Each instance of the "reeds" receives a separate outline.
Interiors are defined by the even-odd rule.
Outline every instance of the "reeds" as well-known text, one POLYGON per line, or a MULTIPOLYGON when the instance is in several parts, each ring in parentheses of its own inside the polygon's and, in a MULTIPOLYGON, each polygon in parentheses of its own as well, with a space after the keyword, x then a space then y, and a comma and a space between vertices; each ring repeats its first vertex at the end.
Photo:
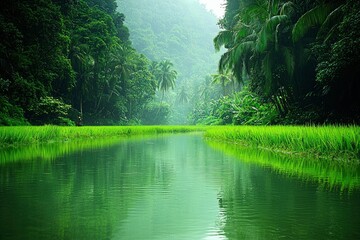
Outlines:
POLYGON ((229 141, 255 147, 265 148, 277 151, 315 155, 328 158, 341 158, 339 160, 360 159, 360 128, 355 126, 230 126, 216 127, 210 128, 205 132, 205 137, 222 141, 229 141))
POLYGON ((222 141, 227 141, 249 146, 269 149, 275 151, 309 155, 330 158, 334 158, 346 161, 351 160, 360 160, 360 127, 352 126, 225 126, 209 127, 187 126, 97 126, 70 127, 50 126, 33 127, 35 126, 24 126, 20 127, 0 127, 0 147, 4 147, 14 145, 25 145, 35 143, 65 141, 75 139, 91 139, 121 136, 157 134, 168 133, 180 133, 200 131, 205 131, 205 137, 222 141))
POLYGON ((34 143, 38 143, 58 141, 65 141, 75 139, 90 139, 110 137, 120 136, 143 135, 169 133, 182 133, 189 132, 200 131, 204 128, 192 126, 115 126, 94 126, 72 127, 50 126, 22 126, 20 127, 0 127, 0 147, 4 147, 14 145, 25 145, 34 143))

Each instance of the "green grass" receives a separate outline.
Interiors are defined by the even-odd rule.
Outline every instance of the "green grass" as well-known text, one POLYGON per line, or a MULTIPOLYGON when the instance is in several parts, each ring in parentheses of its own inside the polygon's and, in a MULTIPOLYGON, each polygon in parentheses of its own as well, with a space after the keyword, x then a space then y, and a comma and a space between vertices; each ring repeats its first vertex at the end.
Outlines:
POLYGON ((77 139, 93 139, 122 136, 131 136, 170 133, 181 133, 199 131, 205 131, 205 137, 216 140, 235 143, 285 153, 307 155, 324 158, 333 158, 337 160, 347 161, 360 160, 360 128, 355 126, 223 126, 209 127, 187 126, 120 126, 116 127, 110 126, 89 127, 91 126, 75 127, 45 126, 36 127, 34 126, 25 126, 21 127, 0 127, 0 147, 23 145, 51 142, 62 142, 77 139))
POLYGON ((349 160, 360 159, 360 128, 355 126, 226 126, 222 127, 216 127, 210 128, 205 132, 205 137, 222 141, 227 141, 249 146, 268 149, 274 151, 287 152, 293 154, 302 154, 328 158, 334 158, 345 161, 349 160))
POLYGON ((19 126, 17 127, 0 127, 0 147, 4 147, 18 145, 25 145, 37 143, 51 142, 55 141, 58 142, 79 139, 92 139, 121 136, 128 136, 156 134, 171 133, 181 133, 199 131, 204 128, 191 126, 120 126, 116 127, 108 126, 94 126, 72 127, 50 126, 19 126))

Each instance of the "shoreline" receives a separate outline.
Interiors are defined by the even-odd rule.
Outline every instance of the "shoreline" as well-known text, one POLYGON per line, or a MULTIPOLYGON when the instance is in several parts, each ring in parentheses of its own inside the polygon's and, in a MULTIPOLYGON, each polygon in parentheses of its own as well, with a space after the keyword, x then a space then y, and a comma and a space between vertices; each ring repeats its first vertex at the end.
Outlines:
POLYGON ((89 140, 102 138, 132 136, 198 132, 204 132, 204 138, 232 144, 238 144, 242 146, 247 146, 288 155, 302 155, 339 161, 360 162, 360 127, 354 126, 159 126, 91 126, 71 127, 55 126, 50 125, 46 126, 32 126, 0 127, 0 149, 4 148, 56 142, 60 143, 75 140, 89 140))

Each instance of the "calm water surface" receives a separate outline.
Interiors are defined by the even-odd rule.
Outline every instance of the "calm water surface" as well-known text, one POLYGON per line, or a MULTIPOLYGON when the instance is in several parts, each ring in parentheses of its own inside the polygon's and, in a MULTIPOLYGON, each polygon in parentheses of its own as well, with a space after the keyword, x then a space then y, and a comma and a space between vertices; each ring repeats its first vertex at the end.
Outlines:
POLYGON ((290 177, 268 168, 236 159, 210 147, 203 139, 201 135, 189 134, 157 137, 138 140, 119 141, 117 144, 70 153, 45 160, 39 157, 0 164, 0 239, 196 239, 360 239, 360 194, 357 188, 348 193, 322 187, 313 181, 304 181, 294 176, 290 177))

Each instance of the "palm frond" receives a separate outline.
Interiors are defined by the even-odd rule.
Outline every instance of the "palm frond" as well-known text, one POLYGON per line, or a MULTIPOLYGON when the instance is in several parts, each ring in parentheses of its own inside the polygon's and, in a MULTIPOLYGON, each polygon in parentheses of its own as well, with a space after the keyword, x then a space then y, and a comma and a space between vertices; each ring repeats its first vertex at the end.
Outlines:
POLYGON ((339 23, 340 23, 344 15, 343 10, 344 5, 340 5, 340 6, 333 10, 327 17, 321 26, 319 30, 316 38, 319 39, 327 39, 330 33, 334 30, 334 26, 335 26, 339 23))
POLYGON ((279 2, 281 1, 277 0, 271 0, 267 2, 269 3, 268 7, 268 12, 271 14, 269 15, 274 15, 278 14, 279 6, 279 2))
POLYGON ((244 40, 245 38, 251 34, 251 32, 250 28, 244 25, 241 25, 241 27, 238 27, 236 30, 235 37, 235 41, 233 42, 240 42, 244 40))
POLYGON ((227 71, 229 69, 229 65, 231 54, 232 53, 228 51, 224 53, 220 58, 218 67, 218 71, 221 73, 227 71))
POLYGON ((241 60, 247 57, 247 56, 250 57, 253 53, 255 45, 256 44, 252 41, 247 41, 242 43, 241 43, 236 46, 232 52, 231 50, 231 60, 232 62, 236 62, 237 60, 241 60))
POLYGON ((265 82, 264 87, 266 94, 268 94, 272 91, 273 87, 272 86, 274 83, 272 75, 273 75, 273 61, 272 52, 268 52, 263 59, 262 68, 265 78, 265 82))
POLYGON ((244 9, 241 13, 243 19, 248 22, 252 21, 255 18, 259 19, 262 22, 264 22, 268 15, 267 9, 266 5, 262 2, 259 2, 257 1, 244 9))
POLYGON ((296 5, 291 1, 289 1, 285 3, 281 6, 280 13, 280 15, 284 15, 291 16, 295 11, 296 5))
POLYGON ((281 50, 282 53, 284 58, 284 62, 287 70, 287 72, 290 78, 292 78, 294 73, 295 67, 295 62, 293 53, 291 48, 285 47, 284 46, 281 50))
POLYGON ((234 62, 232 71, 238 83, 244 83, 243 73, 247 70, 244 67, 244 61, 241 57, 234 62))
POLYGON ((295 24, 292 31, 292 38, 294 43, 298 42, 311 28, 321 26, 333 10, 334 10, 335 6, 331 4, 322 4, 310 10, 301 16, 295 24))
POLYGON ((266 24, 264 26, 260 32, 256 48, 259 52, 262 52, 266 50, 270 42, 275 42, 275 38, 276 30, 279 24, 284 23, 288 20, 288 16, 284 15, 276 15, 267 20, 266 24))
POLYGON ((227 45, 233 41, 233 32, 228 30, 223 30, 225 31, 220 31, 217 36, 213 39, 214 46, 216 51, 220 51, 221 47, 227 45))

